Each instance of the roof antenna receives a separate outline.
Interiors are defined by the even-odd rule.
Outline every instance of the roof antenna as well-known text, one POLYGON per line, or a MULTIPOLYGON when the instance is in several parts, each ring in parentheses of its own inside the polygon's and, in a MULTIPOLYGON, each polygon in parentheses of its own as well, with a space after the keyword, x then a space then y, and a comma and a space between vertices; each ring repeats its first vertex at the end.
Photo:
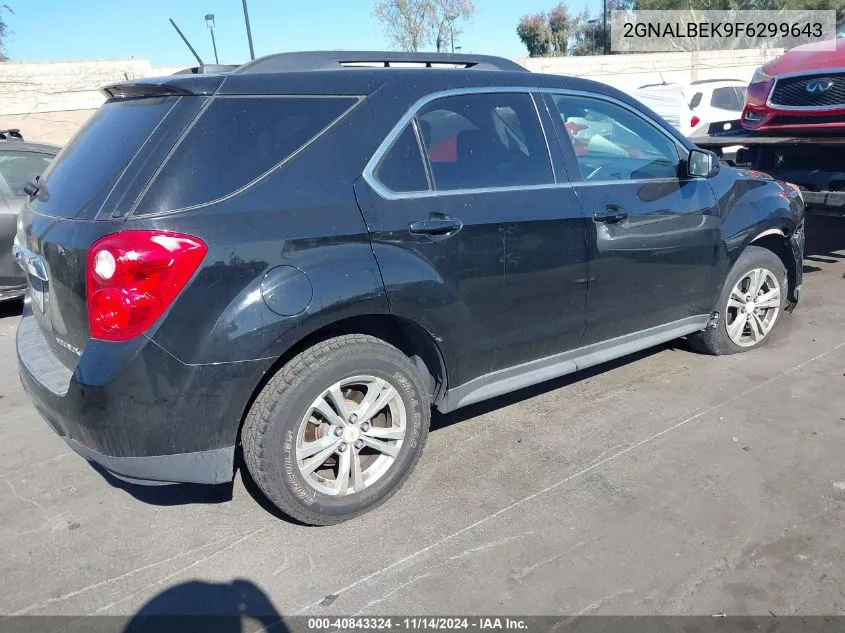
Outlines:
POLYGON ((193 55, 197 60, 200 66, 204 66, 204 63, 194 48, 193 48, 188 40, 176 24, 172 18, 170 18, 169 21, 190 50, 193 55))

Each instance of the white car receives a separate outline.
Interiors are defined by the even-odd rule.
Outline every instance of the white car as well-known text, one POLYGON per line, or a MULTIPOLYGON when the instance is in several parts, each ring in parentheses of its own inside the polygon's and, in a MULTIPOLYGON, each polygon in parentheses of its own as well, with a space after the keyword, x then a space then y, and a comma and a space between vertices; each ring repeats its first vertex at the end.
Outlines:
POLYGON ((745 99, 747 83, 741 80, 727 79, 718 80, 704 80, 693 82, 683 90, 689 108, 687 114, 681 118, 680 131, 687 137, 706 135, 711 124, 739 120, 745 99))

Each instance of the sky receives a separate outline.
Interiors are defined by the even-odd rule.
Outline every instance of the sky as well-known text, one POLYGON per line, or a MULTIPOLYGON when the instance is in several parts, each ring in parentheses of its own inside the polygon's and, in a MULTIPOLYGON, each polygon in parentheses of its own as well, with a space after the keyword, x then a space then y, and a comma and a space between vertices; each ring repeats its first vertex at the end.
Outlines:
MULTIPOLYGON (((172 17, 206 63, 214 63, 211 40, 204 18, 208 12, 215 15, 215 33, 220 63, 240 63, 249 59, 241 0, 143 0, 129 3, 118 0, 3 0, 15 12, 2 14, 10 30, 5 48, 10 61, 43 61, 124 58, 131 57, 149 59, 155 66, 190 65, 196 61, 167 20, 172 17)), ((247 0, 256 56, 295 50, 377 50, 389 47, 379 24, 372 16, 373 0, 247 0)), ((551 9, 558 0, 476 0, 477 14, 456 42, 464 53, 494 54, 511 58, 527 56, 527 52, 514 31, 521 15, 551 9)), ((573 0, 567 4, 574 14, 588 7, 594 12, 600 10, 601 0, 573 0)))

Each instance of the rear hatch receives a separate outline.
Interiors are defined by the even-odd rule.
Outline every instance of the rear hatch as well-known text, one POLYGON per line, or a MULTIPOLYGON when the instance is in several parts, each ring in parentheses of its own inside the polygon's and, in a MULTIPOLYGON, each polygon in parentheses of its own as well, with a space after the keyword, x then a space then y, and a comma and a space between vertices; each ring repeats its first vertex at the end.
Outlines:
POLYGON ((102 236, 119 231, 134 202, 183 131, 200 110, 206 99, 202 93, 195 95, 176 85, 135 85, 107 89, 110 98, 92 117, 60 153, 38 182, 35 194, 21 211, 15 243, 15 256, 27 271, 31 309, 41 335, 38 342, 48 345, 52 354, 67 368, 75 367, 89 340, 86 294, 86 267, 89 247, 102 236))

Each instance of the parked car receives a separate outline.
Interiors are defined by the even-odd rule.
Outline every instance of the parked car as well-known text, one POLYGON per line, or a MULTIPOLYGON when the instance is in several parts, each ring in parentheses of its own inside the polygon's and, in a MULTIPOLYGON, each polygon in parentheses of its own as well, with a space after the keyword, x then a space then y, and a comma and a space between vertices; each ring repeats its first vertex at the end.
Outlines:
POLYGON ((687 138, 707 134, 711 124, 715 123, 733 121, 740 119, 743 107, 747 85, 744 81, 733 79, 710 79, 691 82, 685 90, 685 95, 689 110, 688 115, 682 119, 681 131, 687 138))
POLYGON ((803 45, 790 50, 755 71, 749 86, 742 116, 742 124, 745 129, 763 131, 808 131, 845 130, 845 39, 837 37, 834 42, 830 40, 803 45))
POLYGON ((684 131, 684 122, 688 117, 689 106, 685 93, 685 86, 678 84, 661 83, 663 84, 649 84, 641 86, 632 93, 635 98, 659 115, 671 125, 677 129, 684 131))
POLYGON ((59 150, 56 146, 40 143, 25 142, 19 130, 15 129, 0 130, 0 301, 21 298, 24 294, 27 282, 25 273, 15 264, 12 255, 12 244, 16 231, 18 213, 26 198, 24 187, 27 182, 40 175, 59 150))
POLYGON ((446 412, 684 336, 697 349, 713 354, 744 352, 762 345, 798 300, 802 276, 804 202, 795 188, 759 173, 725 167, 628 95, 588 80, 531 73, 504 59, 485 56, 336 52, 270 55, 225 74, 175 76, 107 86, 107 101, 63 151, 39 182, 23 214, 15 250, 31 284, 17 337, 20 372, 28 394, 49 425, 79 454, 130 482, 230 482, 237 444, 258 487, 280 510, 305 523, 330 525, 383 504, 407 479, 426 442, 432 406, 446 412), (597 118, 613 122, 576 152, 566 124, 597 118))

